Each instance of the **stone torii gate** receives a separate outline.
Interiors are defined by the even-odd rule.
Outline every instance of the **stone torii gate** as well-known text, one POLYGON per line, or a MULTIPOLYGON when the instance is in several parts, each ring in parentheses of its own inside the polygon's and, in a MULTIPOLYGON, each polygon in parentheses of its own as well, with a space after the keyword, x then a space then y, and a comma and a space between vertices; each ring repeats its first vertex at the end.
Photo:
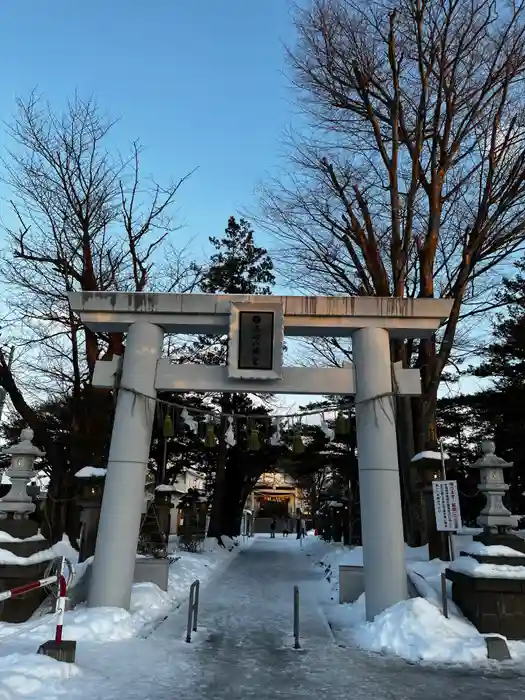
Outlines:
POLYGON ((393 394, 413 396, 421 393, 419 371, 391 365, 389 339, 430 337, 450 314, 451 300, 356 297, 329 297, 78 292, 68 294, 71 308, 91 330, 102 332, 127 332, 125 357, 96 364, 94 386, 113 388, 117 372, 121 376, 89 596, 89 606, 129 607, 157 391, 229 391, 233 392, 355 395, 364 569, 367 615, 370 620, 386 608, 407 597, 403 531, 393 394), (282 367, 283 336, 352 337, 353 361, 342 368, 282 367), (161 357, 165 333, 190 334, 229 334, 228 367, 175 364, 161 357))

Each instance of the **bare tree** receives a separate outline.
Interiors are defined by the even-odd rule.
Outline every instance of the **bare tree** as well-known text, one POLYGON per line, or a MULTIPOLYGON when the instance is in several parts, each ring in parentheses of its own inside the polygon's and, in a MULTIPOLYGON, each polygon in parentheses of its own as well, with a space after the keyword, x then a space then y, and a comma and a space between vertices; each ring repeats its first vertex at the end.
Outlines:
POLYGON ((15 409, 34 430, 37 440, 45 448, 53 468, 51 495, 63 499, 70 494, 67 476, 88 454, 100 459, 102 447, 97 441, 97 406, 107 412, 107 400, 91 386, 96 360, 124 353, 123 336, 119 333, 98 334, 83 326, 70 310, 66 293, 73 291, 142 291, 160 287, 152 270, 159 259, 164 266, 171 245, 173 265, 159 273, 163 283, 172 288, 191 282, 190 264, 184 265, 182 252, 178 255, 171 239, 176 230, 170 214, 183 179, 163 187, 155 183, 145 187, 140 178, 140 145, 134 142, 128 159, 111 153, 107 139, 115 123, 104 117, 93 100, 84 101, 76 96, 60 116, 33 95, 27 100, 18 100, 18 114, 8 128, 13 145, 4 161, 5 178, 12 191, 13 224, 7 227, 7 245, 0 267, 8 295, 9 319, 6 342, 17 345, 20 361, 11 372, 4 353, 0 351, 0 383, 7 392, 15 409), (70 451, 59 453, 43 429, 41 417, 32 407, 30 384, 41 399, 54 394, 72 397, 70 451))
MULTIPOLYGON (((430 341, 395 343, 394 358, 421 369, 423 394, 414 409, 416 451, 435 440, 435 413, 438 385, 451 356, 460 319, 484 314, 493 304, 493 290, 501 268, 525 241, 525 138, 523 81, 525 72, 525 7, 520 3, 479 0, 312 0, 308 8, 296 10, 297 46, 290 56, 296 88, 308 120, 308 130, 295 138, 291 171, 264 189, 263 200, 267 224, 281 241, 281 258, 291 281, 300 287, 323 293, 453 299, 452 314, 440 333, 430 341)), ((349 353, 344 343, 336 352, 349 353)))

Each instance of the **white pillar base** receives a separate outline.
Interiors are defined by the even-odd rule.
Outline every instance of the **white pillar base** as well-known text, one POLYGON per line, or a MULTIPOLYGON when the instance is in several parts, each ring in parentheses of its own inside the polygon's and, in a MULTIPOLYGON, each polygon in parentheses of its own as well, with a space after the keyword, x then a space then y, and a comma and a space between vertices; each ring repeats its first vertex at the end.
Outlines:
POLYGON ((394 406, 394 397, 371 398, 392 393, 392 373, 388 331, 378 328, 365 328, 357 331, 352 335, 353 357, 356 369, 356 412, 360 499, 367 620, 371 620, 385 609, 408 597, 407 588, 407 577, 404 556, 404 542, 394 406))
MULTIPOLYGON (((118 395, 105 483, 88 603, 90 607, 108 606, 129 609, 136 557, 136 551, 144 500, 145 477, 149 456, 153 422, 155 415, 155 401, 121 389, 118 395)), ((145 321, 137 321, 129 327, 124 358, 121 385, 147 396, 155 396, 155 379, 157 362, 161 353, 164 334, 162 328, 145 321)))

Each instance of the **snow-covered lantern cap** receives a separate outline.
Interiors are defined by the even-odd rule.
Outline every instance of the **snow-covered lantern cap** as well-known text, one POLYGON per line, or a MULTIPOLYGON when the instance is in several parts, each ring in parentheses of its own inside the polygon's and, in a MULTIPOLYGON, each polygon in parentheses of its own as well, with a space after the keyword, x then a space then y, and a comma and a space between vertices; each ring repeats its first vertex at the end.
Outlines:
POLYGON ((26 517, 35 510, 35 506, 27 492, 27 486, 34 474, 34 463, 37 458, 42 457, 46 454, 32 443, 34 433, 30 427, 22 429, 20 442, 6 448, 2 449, 2 453, 11 456, 11 464, 6 474, 12 482, 12 486, 9 492, 0 502, 0 512, 9 513, 15 513, 26 517))

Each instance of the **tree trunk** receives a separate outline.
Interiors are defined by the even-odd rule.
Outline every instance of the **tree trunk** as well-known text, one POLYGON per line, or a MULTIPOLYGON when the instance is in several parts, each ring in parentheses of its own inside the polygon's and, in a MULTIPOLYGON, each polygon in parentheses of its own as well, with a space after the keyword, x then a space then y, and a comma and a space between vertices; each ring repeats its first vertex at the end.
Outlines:
POLYGON ((412 412, 411 397, 398 396, 396 403, 397 409, 396 413, 397 417, 396 424, 399 466, 405 540, 409 546, 418 546, 420 542, 420 505, 417 492, 417 479, 414 466, 411 460, 415 453, 414 446, 414 426, 412 412))
MULTIPOLYGON (((208 529, 208 536, 217 538, 218 542, 222 545, 221 534, 222 536, 223 505, 224 505, 226 473, 227 451, 227 447, 225 439, 225 432, 226 428, 224 416, 221 417, 218 440, 218 452, 211 511, 208 529)), ((224 414, 225 401, 221 401, 221 409, 224 414)))

